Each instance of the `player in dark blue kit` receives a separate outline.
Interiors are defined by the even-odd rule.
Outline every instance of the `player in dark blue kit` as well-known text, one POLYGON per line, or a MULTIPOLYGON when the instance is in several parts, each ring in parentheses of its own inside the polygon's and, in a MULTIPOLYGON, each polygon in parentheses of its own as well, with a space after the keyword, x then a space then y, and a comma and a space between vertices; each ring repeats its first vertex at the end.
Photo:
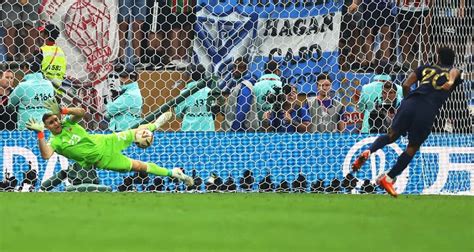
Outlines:
POLYGON ((353 171, 358 171, 372 153, 395 141, 402 135, 404 136, 408 134, 408 144, 406 149, 398 158, 397 162, 387 174, 384 174, 377 179, 377 184, 384 188, 391 195, 396 198, 397 194, 393 187, 396 178, 405 169, 430 133, 436 116, 454 88, 462 82, 460 78, 461 72, 453 67, 455 56, 455 52, 449 48, 439 48, 438 53, 438 64, 420 66, 408 76, 403 85, 404 98, 392 122, 392 124, 387 134, 378 137, 370 147, 369 149, 364 151, 355 161, 352 166, 353 171), (419 81, 419 86, 410 93, 411 86, 419 81))

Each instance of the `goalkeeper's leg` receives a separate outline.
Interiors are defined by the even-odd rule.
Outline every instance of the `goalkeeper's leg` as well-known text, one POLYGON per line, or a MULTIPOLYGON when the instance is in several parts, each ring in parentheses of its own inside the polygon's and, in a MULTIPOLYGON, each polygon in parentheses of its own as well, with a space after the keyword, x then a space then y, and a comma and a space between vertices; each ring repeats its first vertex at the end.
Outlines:
POLYGON ((172 119, 173 113, 170 111, 168 111, 159 116, 153 123, 145 124, 138 127, 138 129, 142 128, 146 128, 153 132, 159 129, 166 123, 172 119))
POLYGON ((135 160, 131 159, 132 165, 132 166, 131 170, 140 172, 141 171, 146 171, 147 173, 156 175, 161 176, 169 176, 174 178, 178 178, 179 180, 184 182, 187 186, 192 186, 194 183, 193 179, 189 176, 184 174, 182 169, 180 168, 167 169, 150 162, 145 162, 147 163, 137 160, 135 160))
POLYGON ((107 135, 95 135, 98 142, 99 141, 109 141, 105 144, 108 146, 112 146, 115 151, 121 151, 129 147, 132 143, 136 141, 135 136, 136 138, 136 131, 139 129, 146 128, 153 132, 157 130, 163 126, 167 122, 172 118, 172 112, 166 112, 157 118, 153 123, 145 124, 140 126, 136 129, 131 129, 120 132, 107 135))
POLYGON ((169 169, 161 167, 154 163, 150 162, 144 162, 139 160, 135 160, 128 157, 120 153, 118 153, 113 155, 113 157, 105 157, 96 164, 98 168, 110 170, 120 172, 126 172, 135 171, 140 172, 144 171, 150 174, 161 176, 167 176, 177 178, 182 181, 188 186, 194 185, 194 181, 191 177, 184 174, 181 168, 177 168, 169 169))

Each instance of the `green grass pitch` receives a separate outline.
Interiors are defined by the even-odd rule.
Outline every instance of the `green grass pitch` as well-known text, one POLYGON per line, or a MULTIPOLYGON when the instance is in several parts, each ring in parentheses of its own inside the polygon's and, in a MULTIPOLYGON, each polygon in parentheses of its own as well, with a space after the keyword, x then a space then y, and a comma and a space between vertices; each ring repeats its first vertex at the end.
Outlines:
POLYGON ((0 252, 29 251, 33 252, 46 251, 114 251, 289 251, 379 251, 383 252, 392 251, 474 251, 474 197, 454 196, 400 196, 397 200, 385 195, 326 195, 304 194, 180 194, 123 193, 0 193, 0 252))

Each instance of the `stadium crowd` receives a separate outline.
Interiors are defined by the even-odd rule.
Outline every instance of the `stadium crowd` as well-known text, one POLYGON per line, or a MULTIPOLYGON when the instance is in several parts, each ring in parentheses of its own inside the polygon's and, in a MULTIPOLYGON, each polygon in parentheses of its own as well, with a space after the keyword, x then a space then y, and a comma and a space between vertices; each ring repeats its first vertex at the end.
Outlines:
MULTIPOLYGON (((320 132, 381 133, 386 131, 394 114, 402 99, 400 78, 394 78, 399 74, 404 74, 418 65, 433 61, 431 54, 440 45, 452 45, 457 51, 457 64, 468 72, 472 71, 472 56, 462 57, 472 53, 473 42, 468 29, 472 27, 472 4, 470 0, 462 0, 455 3, 439 1, 382 0, 378 1, 350 0, 345 2, 342 12, 339 65, 342 71, 376 73, 368 85, 358 87, 351 105, 341 100, 347 93, 339 93, 333 88, 334 76, 329 73, 321 73, 313 84, 318 92, 303 94, 282 78, 279 62, 270 61, 265 64, 262 75, 256 77, 249 74, 249 59, 245 56, 234 60, 231 79, 217 81, 188 97, 174 108, 175 115, 181 122, 181 131, 212 131, 219 130, 245 132, 320 132), (457 29, 458 36, 450 40, 440 27, 457 29), (357 117, 346 116, 350 106, 356 107, 357 117)), ((194 9, 196 1, 143 0, 139 1, 120 0, 118 9, 119 55, 113 63, 118 67, 123 66, 110 89, 111 97, 106 103, 104 114, 111 131, 122 131, 141 121, 143 101, 138 85, 141 71, 181 71, 188 74, 190 81, 181 87, 183 93, 207 78, 205 69, 200 64, 191 64, 191 44, 194 35, 193 25, 196 20, 194 9), (132 51, 126 53, 129 43, 132 51)), ((65 54, 54 42, 59 35, 59 28, 52 24, 38 26, 41 20, 39 13, 41 1, 7 1, 1 3, 4 51, 0 58, 1 62, 18 62, 23 76, 12 74, 13 68, 3 68, 0 90, 0 129, 24 129, 24 119, 33 115, 40 119, 42 102, 53 96, 61 99, 64 93, 60 85, 64 81, 67 64, 65 54), (38 88, 39 84, 31 83, 42 83, 46 88, 38 88), (22 79, 14 80, 15 76, 22 79)), ((466 87, 459 87, 442 112, 433 130, 440 132, 472 132, 472 127, 466 87)))
MULTIPOLYGON (((142 71, 182 72, 187 81, 177 83, 176 87, 180 89, 178 96, 188 93, 205 81, 206 86, 188 96, 172 109, 182 131, 282 132, 289 133, 386 133, 403 98, 401 81, 408 72, 423 64, 436 62, 433 56, 440 44, 450 46, 457 50, 456 66, 463 69, 471 82, 457 88, 439 115, 433 128, 434 132, 472 133, 473 127, 468 94, 472 90, 473 56, 474 45, 470 31, 473 25, 471 0, 452 1, 412 0, 346 0, 342 9, 338 64, 341 72, 373 73, 369 83, 352 87, 337 87, 335 73, 321 72, 314 80, 314 93, 302 93, 282 76, 282 63, 271 59, 263 65, 259 76, 250 73, 251 63, 247 54, 232 60, 229 79, 211 78, 204 66, 192 60, 196 1, 146 0, 119 0, 117 26, 119 50, 113 64, 115 69, 108 74, 107 85, 109 95, 105 100, 103 115, 99 124, 88 124, 96 117, 87 102, 79 99, 80 104, 88 108, 91 115, 85 118, 87 128, 91 130, 102 129, 118 132, 129 129, 142 122, 145 102, 140 87, 142 71)), ((78 97, 71 96, 63 83, 75 82, 66 75, 66 52, 56 44, 61 28, 53 24, 43 24, 40 16, 41 0, 5 1, 0 2, 0 18, 2 22, 0 29, 0 64, 0 130, 24 130, 26 121, 31 117, 39 121, 45 112, 44 102, 54 97, 64 103, 77 103, 78 97)), ((358 181, 350 173, 342 179, 308 181, 302 172, 292 181, 281 180, 275 183, 270 173, 257 182, 251 170, 244 170, 238 181, 229 174, 225 179, 212 172, 208 178, 200 178, 193 169, 194 186, 184 187, 176 179, 155 177, 152 182, 146 173, 140 172, 124 177, 118 191, 171 191, 194 190, 221 191, 250 191, 256 188, 260 191, 303 192, 308 188, 313 192, 350 192, 358 181)), ((87 190, 84 184, 96 190, 112 190, 107 187, 100 187, 98 177, 94 169, 85 171, 77 162, 69 170, 58 173, 41 185, 42 190, 50 190, 66 179, 79 190, 87 190)), ((0 190, 12 190, 19 185, 27 192, 36 186, 37 175, 30 165, 21 184, 15 176, 7 174, 0 184, 0 190)), ((372 193, 377 189, 369 180, 364 180, 359 193, 372 193)))

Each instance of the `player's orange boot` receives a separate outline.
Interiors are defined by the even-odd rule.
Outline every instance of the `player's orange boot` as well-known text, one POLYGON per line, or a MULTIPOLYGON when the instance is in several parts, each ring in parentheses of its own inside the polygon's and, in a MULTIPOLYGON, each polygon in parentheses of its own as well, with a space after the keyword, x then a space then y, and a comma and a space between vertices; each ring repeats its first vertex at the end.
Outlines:
POLYGON ((385 174, 382 175, 382 176, 377 179, 376 183, 383 188, 384 188, 387 193, 394 197, 397 197, 398 195, 393 187, 394 181, 393 183, 393 179, 392 179, 385 174))
POLYGON ((364 150, 366 151, 362 152, 360 156, 356 159, 352 165, 352 170, 355 172, 359 170, 362 166, 368 159, 371 153, 370 150, 364 150))

